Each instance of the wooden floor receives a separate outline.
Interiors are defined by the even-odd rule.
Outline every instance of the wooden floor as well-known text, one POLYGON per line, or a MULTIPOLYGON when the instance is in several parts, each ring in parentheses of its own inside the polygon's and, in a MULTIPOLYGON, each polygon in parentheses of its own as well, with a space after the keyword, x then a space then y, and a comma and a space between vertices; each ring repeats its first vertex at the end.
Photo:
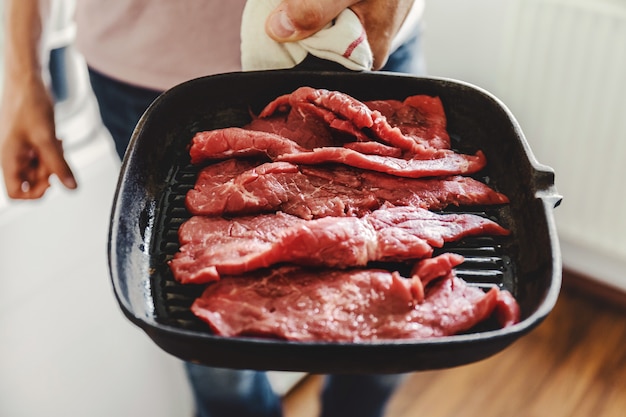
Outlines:
MULTIPOLYGON (((476 363, 446 370, 421 372, 409 375, 392 399, 385 417, 626 417, 626 304, 590 297, 577 286, 568 286, 568 276, 564 275, 565 284, 556 307, 541 325, 506 349, 492 357, 476 363)), ((322 380, 321 376, 309 376, 285 398, 285 417, 314 417, 319 413, 318 395, 322 380)))

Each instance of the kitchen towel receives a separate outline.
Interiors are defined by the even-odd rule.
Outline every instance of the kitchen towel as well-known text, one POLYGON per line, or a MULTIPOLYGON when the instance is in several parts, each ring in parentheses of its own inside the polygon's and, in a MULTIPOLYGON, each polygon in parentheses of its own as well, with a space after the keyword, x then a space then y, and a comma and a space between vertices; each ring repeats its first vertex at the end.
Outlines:
POLYGON ((365 31, 359 19, 353 11, 347 8, 333 21, 321 30, 309 37, 300 41, 283 43, 278 43, 268 36, 265 31, 265 22, 270 13, 280 4, 280 0, 247 0, 242 17, 241 46, 242 67, 243 71, 292 68, 303 61, 309 53, 319 58, 336 62, 348 69, 358 71, 371 70, 373 63, 373 55, 367 39, 365 31))

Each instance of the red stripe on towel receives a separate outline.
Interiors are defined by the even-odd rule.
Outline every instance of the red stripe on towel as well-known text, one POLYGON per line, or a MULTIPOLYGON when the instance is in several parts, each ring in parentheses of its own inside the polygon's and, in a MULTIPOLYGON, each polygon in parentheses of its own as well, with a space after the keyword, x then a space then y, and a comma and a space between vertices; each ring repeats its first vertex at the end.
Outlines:
POLYGON ((347 48, 343 54, 343 57, 347 58, 351 57, 350 56, 353 52, 366 38, 366 34, 364 30, 363 30, 357 39, 354 40, 347 48))

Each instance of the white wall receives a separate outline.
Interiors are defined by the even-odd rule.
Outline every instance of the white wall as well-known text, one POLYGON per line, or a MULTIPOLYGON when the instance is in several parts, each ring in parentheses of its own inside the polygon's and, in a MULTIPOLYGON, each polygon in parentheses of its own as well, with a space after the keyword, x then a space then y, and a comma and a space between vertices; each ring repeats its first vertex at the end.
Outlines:
POLYGON ((426 0, 424 19, 425 30, 424 37, 424 47, 429 75, 448 77, 469 82, 493 92, 496 88, 496 73, 501 57, 507 32, 507 19, 514 5, 515 0, 426 0))
POLYGON ((623 161, 626 142, 626 125, 623 117, 626 87, 626 2, 619 0, 428 0, 425 13, 425 46, 427 66, 431 75, 450 77, 466 81, 484 88, 500 98, 517 118, 538 161, 555 169, 557 190, 565 197, 555 212, 563 254, 564 266, 622 291, 626 291, 626 244, 624 238, 626 196, 620 191, 626 171, 623 161))

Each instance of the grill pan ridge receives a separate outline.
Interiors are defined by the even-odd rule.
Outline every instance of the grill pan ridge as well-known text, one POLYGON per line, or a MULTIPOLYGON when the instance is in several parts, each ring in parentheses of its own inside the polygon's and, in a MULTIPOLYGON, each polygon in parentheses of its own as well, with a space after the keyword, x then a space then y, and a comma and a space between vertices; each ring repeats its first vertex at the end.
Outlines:
POLYGON ((212 366, 253 369, 302 371, 322 373, 401 372, 452 367, 480 360, 497 353, 538 325, 553 308, 560 286, 560 255, 551 210, 561 201, 554 188, 553 171, 536 162, 518 126, 506 108, 492 96, 476 87, 453 80, 385 74, 330 72, 298 73, 277 70, 254 73, 237 73, 205 77, 182 84, 163 94, 146 112, 137 126, 123 163, 111 218, 109 257, 112 282, 120 306, 128 318, 147 333, 162 349, 182 359, 212 366), (195 131, 244 124, 249 120, 249 110, 256 111, 272 99, 303 85, 340 90, 362 100, 395 98, 400 99, 412 94, 430 94, 441 96, 448 118, 448 128, 456 151, 484 150, 489 166, 475 177, 511 197, 511 204, 499 207, 452 208, 443 212, 466 212, 489 217, 513 231, 508 237, 477 237, 467 238, 438 250, 462 254, 466 261, 456 269, 457 276, 485 290, 494 285, 511 291, 522 307, 522 322, 510 328, 499 329, 495 322, 486 322, 464 334, 436 339, 380 341, 364 343, 322 342, 304 343, 256 338, 224 338, 212 334, 208 326, 193 315, 188 308, 205 286, 177 284, 166 262, 178 251, 177 229, 189 216, 184 203, 186 192, 193 187, 199 169, 189 163, 187 145, 195 131), (234 99, 223 85, 239 85, 234 99), (491 136, 489 129, 496 131, 500 137, 491 136))

